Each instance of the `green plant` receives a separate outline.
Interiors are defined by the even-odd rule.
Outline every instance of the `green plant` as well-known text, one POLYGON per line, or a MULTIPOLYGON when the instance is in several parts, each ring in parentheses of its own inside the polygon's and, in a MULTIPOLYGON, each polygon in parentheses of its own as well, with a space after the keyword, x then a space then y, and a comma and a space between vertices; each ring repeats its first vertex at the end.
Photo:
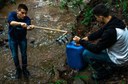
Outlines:
POLYGON ((12 4, 16 4, 16 0, 0 0, 0 8, 2 8, 8 4, 6 3, 12 4))
POLYGON ((62 9, 66 9, 68 8, 66 7, 71 8, 74 10, 77 8, 79 8, 80 11, 82 11, 81 5, 85 5, 84 4, 83 0, 61 0, 60 7, 62 9))
POLYGON ((85 25, 89 25, 93 18, 92 19, 93 13, 92 12, 92 8, 86 5, 85 7, 85 11, 83 15, 85 16, 83 17, 84 19, 80 22, 85 25))
POLYGON ((128 2, 125 0, 126 1, 122 1, 122 3, 123 15, 125 19, 128 19, 128 9, 127 11, 128 7, 128 2))
POLYGON ((122 10, 122 16, 127 19, 128 19, 128 9, 127 11, 128 7, 128 1, 126 0, 119 0, 121 1, 116 0, 116 6, 117 8, 121 8, 122 10))
POLYGON ((73 78, 76 79, 80 79, 78 78, 83 79, 89 79, 89 76, 87 75, 77 75, 73 78))
POLYGON ((67 8, 68 4, 69 1, 67 0, 61 0, 60 3, 60 8, 63 9, 67 8))
POLYGON ((68 8, 69 9, 70 8, 76 11, 77 7, 79 10, 80 11, 86 10, 85 11, 83 15, 83 20, 80 22, 85 25, 89 25, 92 20, 92 16, 93 16, 92 12, 91 8, 92 9, 90 6, 86 5, 86 2, 85 4, 83 0, 61 0, 61 4, 60 5, 61 9, 67 9, 68 8), (83 7, 83 8, 82 9, 82 7, 83 7))
POLYGON ((82 11, 81 5, 84 5, 83 0, 73 0, 72 3, 72 8, 74 9, 75 8, 79 8, 80 11, 82 11))
POLYGON ((53 84, 66 84, 66 81, 64 80, 58 80, 53 84))
POLYGON ((14 4, 16 4, 16 0, 9 0, 9 3, 14 4))

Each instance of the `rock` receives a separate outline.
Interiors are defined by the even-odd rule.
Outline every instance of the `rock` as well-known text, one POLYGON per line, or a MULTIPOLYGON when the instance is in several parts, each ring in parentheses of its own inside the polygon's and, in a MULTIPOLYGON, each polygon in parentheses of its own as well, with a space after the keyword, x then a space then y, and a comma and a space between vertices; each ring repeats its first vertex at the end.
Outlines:
POLYGON ((5 28, 1 25, 3 24, 0 24, 0 31, 1 33, 4 29, 5 28))
POLYGON ((78 78, 74 80, 73 83, 74 84, 85 84, 84 81, 79 78, 78 78))

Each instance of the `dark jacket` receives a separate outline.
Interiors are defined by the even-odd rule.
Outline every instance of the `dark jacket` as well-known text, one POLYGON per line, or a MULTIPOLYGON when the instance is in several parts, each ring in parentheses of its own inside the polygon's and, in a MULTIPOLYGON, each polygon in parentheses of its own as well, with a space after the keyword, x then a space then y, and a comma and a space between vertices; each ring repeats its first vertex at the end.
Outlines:
POLYGON ((111 47, 117 40, 117 35, 115 27, 116 28, 124 29, 126 26, 122 21, 115 17, 111 17, 113 18, 102 28, 101 28, 97 31, 89 35, 88 38, 90 40, 88 41, 87 41, 80 39, 79 43, 83 46, 90 51, 94 53, 97 53, 101 52, 101 51, 106 49, 107 48, 111 47), (101 39, 95 44, 94 44, 90 42, 89 41, 90 41, 97 40, 97 39, 101 39))

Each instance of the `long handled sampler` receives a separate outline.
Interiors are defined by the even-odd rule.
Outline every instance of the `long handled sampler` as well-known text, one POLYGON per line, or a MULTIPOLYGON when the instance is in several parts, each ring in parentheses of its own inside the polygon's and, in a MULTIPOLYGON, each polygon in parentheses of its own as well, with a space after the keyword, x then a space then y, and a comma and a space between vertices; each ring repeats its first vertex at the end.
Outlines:
POLYGON ((47 30, 55 31, 60 32, 67 33, 67 31, 58 29, 55 29, 47 27, 35 26, 33 27, 35 28, 47 30))
POLYGON ((67 31, 58 29, 54 29, 47 27, 35 26, 34 27, 34 28, 41 29, 54 31, 61 32, 64 34, 62 35, 56 39, 56 42, 60 44, 60 45, 68 42, 69 39, 67 38, 71 37, 67 34, 69 32, 67 31))

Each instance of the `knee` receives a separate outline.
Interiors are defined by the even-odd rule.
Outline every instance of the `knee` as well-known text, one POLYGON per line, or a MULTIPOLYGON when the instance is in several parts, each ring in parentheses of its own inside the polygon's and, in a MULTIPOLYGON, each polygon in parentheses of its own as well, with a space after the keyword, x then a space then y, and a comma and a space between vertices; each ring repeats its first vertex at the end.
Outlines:
POLYGON ((82 55, 84 59, 85 60, 89 59, 90 53, 91 52, 85 49, 82 54, 82 55))
POLYGON ((85 49, 82 54, 82 56, 89 56, 90 53, 91 52, 85 49))

